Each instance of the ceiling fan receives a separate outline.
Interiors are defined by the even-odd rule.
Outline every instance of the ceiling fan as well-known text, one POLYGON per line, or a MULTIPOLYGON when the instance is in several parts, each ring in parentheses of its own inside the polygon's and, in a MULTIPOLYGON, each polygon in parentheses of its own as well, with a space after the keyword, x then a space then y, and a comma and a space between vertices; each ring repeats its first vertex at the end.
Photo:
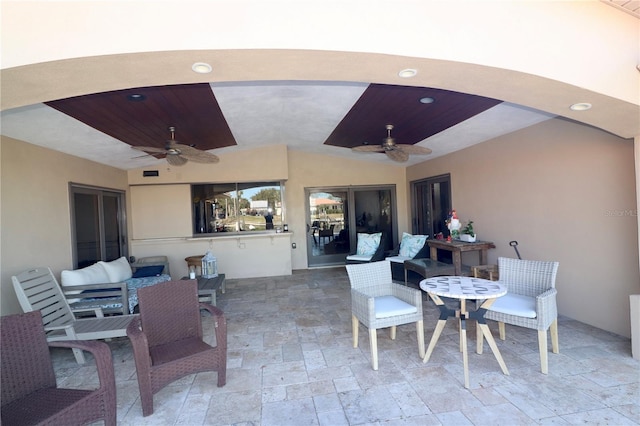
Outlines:
POLYGON ((169 127, 169 131, 171 132, 171 139, 167 141, 167 143, 164 149, 153 147, 132 146, 132 148, 145 152, 150 155, 159 154, 166 154, 166 159, 168 163, 174 166, 180 166, 185 164, 189 161, 201 163, 219 163, 219 158, 215 155, 208 152, 199 150, 191 146, 177 143, 179 142, 175 140, 175 127, 169 127))
POLYGON ((380 153, 384 152, 391 160, 399 162, 406 162, 410 155, 427 155, 432 153, 431 149, 419 146, 404 144, 396 144, 395 139, 391 138, 390 133, 394 126, 390 124, 386 125, 387 132, 387 136, 380 145, 363 145, 352 148, 353 151, 359 152, 380 153))

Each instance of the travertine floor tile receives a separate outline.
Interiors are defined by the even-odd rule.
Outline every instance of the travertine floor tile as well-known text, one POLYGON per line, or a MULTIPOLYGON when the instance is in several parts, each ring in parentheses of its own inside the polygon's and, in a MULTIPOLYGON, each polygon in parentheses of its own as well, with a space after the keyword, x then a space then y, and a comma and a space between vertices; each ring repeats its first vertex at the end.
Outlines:
MULTIPOLYGON (((564 317, 559 318, 560 354, 549 353, 549 375, 541 374, 536 331, 507 325, 507 340, 498 340, 497 323, 488 323, 511 375, 503 375, 487 343, 481 355, 475 353, 475 324, 468 322, 469 371, 470 389, 465 389, 457 323, 448 321, 428 364, 418 357, 415 324, 399 326, 396 339, 390 340, 388 330, 378 330, 379 371, 371 369, 368 331, 360 325, 359 348, 352 347, 350 288, 344 267, 293 272, 291 276, 227 281, 227 293, 218 295, 218 306, 225 312, 228 328, 227 384, 217 388, 217 372, 206 372, 182 378, 160 391, 154 399, 154 415, 142 418, 134 361, 128 338, 109 341, 114 360, 119 425, 244 425, 258 426, 319 425, 323 426, 362 425, 564 425, 574 424, 611 425, 640 424, 640 363, 630 357, 630 340, 564 317)), ((92 387, 97 383, 91 356, 85 366, 78 366, 70 350, 54 349, 52 353, 59 383, 66 386, 92 387)), ((433 303, 424 296, 425 343, 429 342, 439 315, 433 303)), ((211 317, 204 315, 202 319, 207 341, 214 342, 211 317)))

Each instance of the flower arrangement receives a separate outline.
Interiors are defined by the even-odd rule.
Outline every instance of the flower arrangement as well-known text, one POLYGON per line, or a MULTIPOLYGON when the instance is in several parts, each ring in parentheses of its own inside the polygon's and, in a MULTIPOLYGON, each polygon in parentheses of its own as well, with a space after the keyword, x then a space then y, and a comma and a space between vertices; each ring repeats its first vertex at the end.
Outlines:
POLYGON ((476 235, 473 226, 473 221, 470 220, 463 228, 458 217, 456 210, 452 210, 449 214, 445 222, 450 232, 448 239, 449 241, 453 239, 458 240, 469 242, 476 242, 476 235))

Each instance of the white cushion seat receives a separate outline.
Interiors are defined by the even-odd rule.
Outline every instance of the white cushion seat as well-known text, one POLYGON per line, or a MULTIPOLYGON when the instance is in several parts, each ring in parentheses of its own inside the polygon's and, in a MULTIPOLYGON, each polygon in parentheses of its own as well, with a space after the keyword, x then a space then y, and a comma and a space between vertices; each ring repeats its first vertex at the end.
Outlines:
POLYGON ((392 262, 403 264, 405 260, 409 260, 413 259, 411 257, 403 256, 397 255, 399 256, 394 256, 386 257, 385 261, 386 260, 388 260, 392 262))
POLYGON ((350 255, 345 258, 350 261, 365 262, 369 262, 373 256, 374 255, 363 255, 353 254, 355 255, 350 255))
POLYGON ((417 312, 416 306, 410 304, 394 296, 388 295, 374 298, 375 310, 375 318, 387 318, 400 315, 412 314, 417 312))
POLYGON ((489 309, 491 311, 497 312, 509 315, 514 315, 527 318, 536 318, 536 302, 535 298, 517 294, 507 293, 507 294, 497 299, 489 309))

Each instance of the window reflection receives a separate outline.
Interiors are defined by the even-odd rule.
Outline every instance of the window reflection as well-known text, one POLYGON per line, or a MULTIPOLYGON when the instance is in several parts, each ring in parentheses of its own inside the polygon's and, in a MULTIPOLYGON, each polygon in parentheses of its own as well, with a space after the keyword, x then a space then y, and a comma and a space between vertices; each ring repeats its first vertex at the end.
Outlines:
POLYGON ((282 182, 249 182, 245 183, 198 184, 192 185, 193 225, 194 235, 211 234, 223 232, 256 232, 277 229, 281 229, 283 222, 282 182))

